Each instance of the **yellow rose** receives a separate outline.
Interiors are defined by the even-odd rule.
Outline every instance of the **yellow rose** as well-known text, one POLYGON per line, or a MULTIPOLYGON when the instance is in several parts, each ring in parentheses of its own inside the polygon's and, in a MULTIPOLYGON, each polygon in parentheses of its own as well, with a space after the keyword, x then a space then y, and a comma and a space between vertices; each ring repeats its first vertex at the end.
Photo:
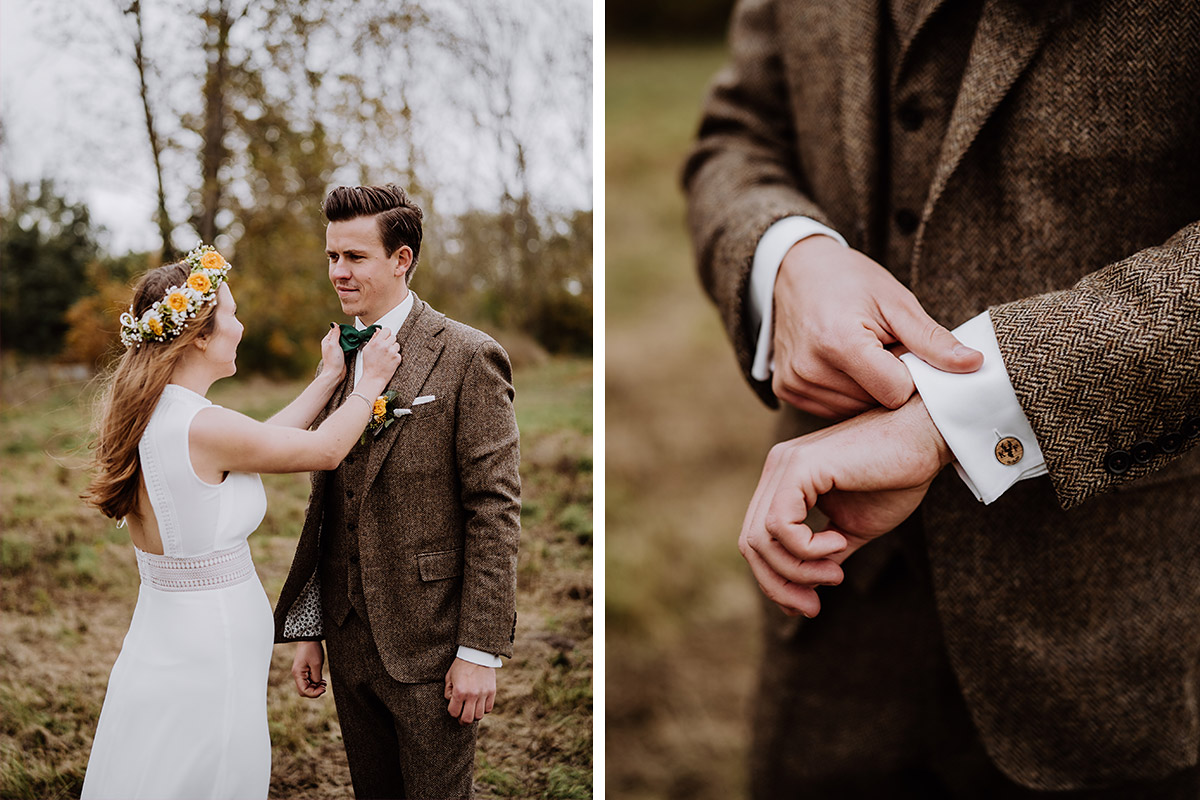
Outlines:
POLYGON ((383 417, 386 413, 386 398, 381 396, 382 397, 377 398, 373 405, 373 415, 376 417, 383 417))
POLYGON ((214 251, 207 251, 201 258, 201 264, 204 269, 217 269, 223 266, 225 262, 222 256, 218 253, 214 251))
POLYGON ((192 289, 202 294, 208 292, 211 288, 211 282, 207 275, 201 272, 196 272, 191 274, 187 280, 187 285, 192 289))
POLYGON ((188 307, 188 300, 186 296, 180 292, 172 292, 167 298, 167 304, 173 311, 178 313, 186 311, 188 307))
POLYGON ((159 319, 151 317, 148 321, 148 325, 155 336, 161 336, 163 332, 163 327, 159 319))

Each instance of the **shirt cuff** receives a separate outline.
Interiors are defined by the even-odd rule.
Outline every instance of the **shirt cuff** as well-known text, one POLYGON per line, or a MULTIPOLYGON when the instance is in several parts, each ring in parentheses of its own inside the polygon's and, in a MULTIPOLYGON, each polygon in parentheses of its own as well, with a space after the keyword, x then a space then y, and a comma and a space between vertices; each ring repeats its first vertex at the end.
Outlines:
POLYGON ((458 646, 457 657, 465 661, 486 667, 499 668, 503 665, 499 656, 465 646, 458 646))
POLYGON ((961 374, 943 372, 930 366, 910 352, 900 357, 906 365, 933 421, 956 458, 955 469, 977 498, 986 504, 992 503, 1018 481, 1047 474, 1044 457, 1010 382, 988 313, 986 311, 952 331, 960 342, 984 353, 984 363, 977 372, 961 374))
POLYGON ((780 219, 768 228, 757 245, 752 264, 749 305, 751 325, 757 323, 759 328, 754 357, 751 368, 751 377, 760 381, 769 380, 773 371, 773 296, 776 277, 784 257, 794 244, 812 235, 824 235, 832 237, 846 247, 846 242, 841 235, 819 222, 807 217, 796 216, 780 219))

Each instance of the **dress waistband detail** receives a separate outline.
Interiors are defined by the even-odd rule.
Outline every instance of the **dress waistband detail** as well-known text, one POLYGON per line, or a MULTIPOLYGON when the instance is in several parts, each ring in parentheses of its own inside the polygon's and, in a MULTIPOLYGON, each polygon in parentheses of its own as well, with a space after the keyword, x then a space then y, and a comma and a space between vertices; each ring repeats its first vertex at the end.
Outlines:
POLYGON ((141 582, 159 590, 184 592, 218 589, 241 583, 256 575, 248 542, 235 547, 201 556, 184 558, 177 558, 147 553, 135 547, 141 582))

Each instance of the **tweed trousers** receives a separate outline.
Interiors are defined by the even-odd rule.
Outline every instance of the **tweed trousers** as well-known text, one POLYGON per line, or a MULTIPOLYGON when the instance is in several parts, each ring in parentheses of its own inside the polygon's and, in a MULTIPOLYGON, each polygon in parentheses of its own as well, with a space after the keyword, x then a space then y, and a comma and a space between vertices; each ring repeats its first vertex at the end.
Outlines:
POLYGON ((392 678, 384 668, 367 622, 352 610, 340 626, 326 619, 326 641, 332 686, 355 794, 359 800, 370 798, 473 798, 473 769, 478 725, 462 725, 448 714, 443 682, 421 683, 402 683, 392 678))

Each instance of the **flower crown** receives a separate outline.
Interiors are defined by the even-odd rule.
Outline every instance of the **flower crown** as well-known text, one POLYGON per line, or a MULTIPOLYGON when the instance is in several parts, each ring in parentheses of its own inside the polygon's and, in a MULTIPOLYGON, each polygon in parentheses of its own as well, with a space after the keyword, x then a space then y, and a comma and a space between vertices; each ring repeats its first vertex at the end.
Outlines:
POLYGON ((231 265, 210 245, 201 245, 189 253, 183 260, 190 268, 190 273, 184 285, 169 288, 162 300, 150 306, 139 319, 135 318, 132 307, 120 317, 121 327, 120 338, 125 347, 138 347, 144 341, 164 342, 176 336, 186 328, 189 320, 205 306, 215 301, 219 286, 225 282, 231 265))

